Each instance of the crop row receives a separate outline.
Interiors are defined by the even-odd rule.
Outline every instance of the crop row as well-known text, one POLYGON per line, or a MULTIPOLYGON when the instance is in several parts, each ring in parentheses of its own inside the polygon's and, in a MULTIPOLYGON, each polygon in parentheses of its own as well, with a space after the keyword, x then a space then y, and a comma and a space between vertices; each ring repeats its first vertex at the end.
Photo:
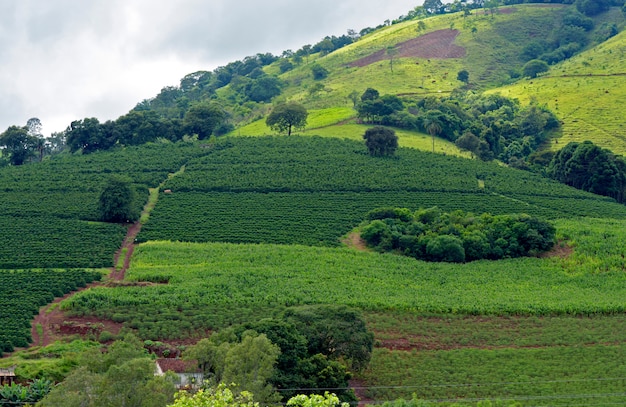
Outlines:
POLYGON ((174 191, 221 192, 361 192, 384 191, 492 193, 508 195, 515 194, 538 195, 562 198, 575 198, 604 201, 611 199, 593 195, 547 179, 535 174, 457 157, 433 154, 411 149, 399 149, 394 158, 373 158, 369 156, 363 143, 348 140, 314 137, 271 137, 249 138, 244 137, 218 140, 206 155, 190 160, 183 174, 168 181, 165 187, 174 191))
MULTIPOLYGON (((219 193, 178 192, 171 194, 161 194, 158 204, 139 236, 139 241, 164 240, 193 241, 197 242, 220 241, 238 243, 265 243, 319 245, 338 245, 340 238, 362 222, 367 212, 380 206, 394 206, 414 209, 438 206, 446 211, 463 210, 478 213, 489 212, 493 214, 524 213, 553 219, 570 216, 569 207, 555 208, 530 204, 523 201, 485 193, 441 193, 391 191, 385 192, 354 193, 350 192, 340 193, 219 193)), ((562 205, 562 201, 554 200, 541 204, 562 205)), ((622 206, 607 203, 610 208, 622 206)), ((598 202, 588 201, 590 206, 598 202)))
POLYGON ((80 267, 111 267, 113 263, 113 256, 127 232, 123 225, 81 221, 72 219, 61 219, 53 217, 38 217, 0 216, 0 269, 5 269, 59 267, 69 268, 80 267))
POLYGON ((156 311, 167 316, 171 331, 180 330, 180 336, 197 329, 215 329, 234 318, 249 316, 261 317, 260 312, 288 306, 324 303, 337 303, 373 311, 402 310, 421 313, 477 315, 575 315, 623 313, 626 309, 625 263, 623 246, 603 244, 606 234, 614 235, 616 242, 625 242, 624 221, 606 222, 596 226, 592 220, 575 223, 557 221, 557 228, 578 244, 575 254, 568 259, 545 259, 529 258, 498 261, 478 261, 465 264, 427 263, 400 256, 358 252, 342 248, 212 243, 185 243, 151 242, 140 245, 135 252, 128 279, 168 284, 143 287, 98 288, 81 293, 65 303, 63 307, 80 314, 94 314, 143 327, 147 333, 158 321, 150 322, 156 311), (581 261, 594 266, 581 267, 581 261))
POLYGON ((623 403, 623 390, 626 383, 626 366, 622 363, 626 348, 624 344, 607 345, 510 349, 505 348, 487 349, 467 349, 431 352, 410 352, 375 349, 368 370, 358 377, 368 383, 367 397, 374 400, 392 400, 398 398, 427 400, 438 406, 475 405, 475 400, 507 400, 507 405, 526 406, 548 405, 552 406, 593 405, 612 405, 623 403))
POLYGON ((41 306, 51 302, 56 297, 60 297, 67 293, 85 285, 95 280, 99 280, 101 275, 97 272, 74 269, 65 271, 45 270, 0 271, 0 308, 2 312, 0 316, 0 357, 3 352, 12 351, 14 347, 25 347, 32 341, 31 334, 31 320, 41 306))

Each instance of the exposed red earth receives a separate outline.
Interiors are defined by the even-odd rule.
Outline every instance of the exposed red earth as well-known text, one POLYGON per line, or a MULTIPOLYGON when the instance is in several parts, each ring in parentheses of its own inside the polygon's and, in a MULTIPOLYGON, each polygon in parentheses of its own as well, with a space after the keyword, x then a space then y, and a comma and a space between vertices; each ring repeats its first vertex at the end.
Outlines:
MULTIPOLYGON (((449 29, 444 29, 425 34, 413 39, 400 43, 396 45, 397 57, 404 58, 412 57, 416 58, 431 59, 463 58, 466 54, 466 50, 464 48, 454 44, 456 38, 459 34, 459 30, 449 29)), ((360 59, 349 64, 350 67, 363 67, 387 59, 386 50, 380 50, 366 57, 360 59)))

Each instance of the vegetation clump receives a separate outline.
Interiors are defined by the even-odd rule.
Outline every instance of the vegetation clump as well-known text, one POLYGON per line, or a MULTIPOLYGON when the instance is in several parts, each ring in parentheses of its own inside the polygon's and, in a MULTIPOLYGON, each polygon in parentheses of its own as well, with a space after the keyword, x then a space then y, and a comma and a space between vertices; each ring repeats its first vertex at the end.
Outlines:
POLYGON ((437 207, 419 210, 414 213, 405 208, 379 208, 369 212, 367 216, 368 223, 363 227, 361 235, 368 245, 380 251, 393 251, 422 260, 444 262, 463 262, 484 259, 492 260, 536 255, 551 249, 555 242, 555 228, 549 222, 524 214, 518 214, 494 216, 487 213, 478 216, 458 210, 450 213, 443 212, 437 207))
POLYGON ((99 199, 99 212, 102 221, 109 222, 131 222, 139 219, 139 213, 135 210, 136 205, 137 195, 129 179, 115 175, 108 180, 101 193, 99 199))

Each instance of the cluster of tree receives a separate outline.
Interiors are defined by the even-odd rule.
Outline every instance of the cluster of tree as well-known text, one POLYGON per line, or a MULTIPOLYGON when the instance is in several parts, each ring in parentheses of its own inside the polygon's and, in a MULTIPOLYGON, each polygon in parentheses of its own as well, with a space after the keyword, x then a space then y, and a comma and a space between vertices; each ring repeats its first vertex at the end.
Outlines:
POLYGON ((0 386, 0 407, 8 407, 26 405, 31 405, 41 400, 52 390, 53 386, 52 381, 45 379, 37 379, 26 385, 14 383, 10 385, 6 385, 0 386))
MULTIPOLYGON (((419 6, 412 10, 405 16, 401 16, 397 21, 403 21, 410 19, 431 15, 451 13, 482 8, 488 9, 492 11, 498 7, 518 4, 531 3, 535 3, 537 0, 473 0, 469 1, 463 0, 455 0, 451 2, 445 3, 441 0, 425 0, 422 6, 419 6)), ((593 16, 601 13, 607 10, 612 6, 624 6, 624 0, 546 0, 545 3, 562 4, 575 4, 576 8, 582 13, 588 16, 593 16)))
POLYGON ((545 107, 534 104, 522 108, 518 101, 498 95, 481 95, 470 92, 462 93, 456 92, 446 98, 428 97, 406 103, 396 96, 390 95, 379 96, 379 92, 371 88, 366 90, 355 104, 359 117, 366 122, 385 125, 426 132, 434 137, 438 136, 456 143, 459 148, 468 151, 484 160, 499 159, 516 167, 523 166, 528 156, 533 152, 545 141, 550 130, 558 128, 560 124, 555 115, 545 107))
POLYGON ((600 148, 589 141, 581 143, 572 142, 557 152, 548 167, 547 173, 549 177, 576 188, 612 198, 622 203, 626 201, 625 191, 626 187, 626 163, 623 157, 616 156, 609 150, 600 148))
MULTIPOLYGON (((590 34, 595 25, 594 20, 587 15, 582 13, 576 9, 571 8, 563 15, 561 23, 555 26, 547 38, 537 39, 527 44, 524 48, 521 55, 522 59, 528 63, 532 62, 535 68, 531 70, 524 66, 524 76, 534 77, 539 72, 547 71, 547 65, 551 65, 571 57, 584 48, 592 39, 590 34), (542 67, 542 71, 535 71, 538 66, 542 67), (546 64, 541 65, 536 61, 542 61, 546 64)), ((598 40, 603 41, 617 34, 617 26, 605 24, 598 40)))
POLYGON ((45 138, 41 133, 42 127, 41 121, 37 118, 30 118, 25 126, 11 126, 5 131, 0 136, 1 157, 0 166, 7 163, 14 165, 20 165, 33 160, 41 161, 45 155, 55 154, 62 151, 65 147, 65 135, 54 132, 50 137, 45 138))
POLYGON ((351 375, 347 369, 360 370, 367 366, 370 359, 373 343, 373 336, 368 330, 360 314, 344 306, 319 305, 289 308, 280 319, 263 319, 256 322, 232 327, 214 334, 209 338, 200 341, 186 350, 184 357, 197 361, 210 385, 216 385, 221 382, 237 382, 237 389, 252 391, 258 401, 267 402, 286 400, 299 393, 313 393, 312 389, 326 388, 343 389, 337 394, 343 401, 356 401, 355 395, 349 388, 348 381, 351 375))
POLYGON ((367 213, 367 223, 362 227, 361 236, 369 246, 383 252, 392 251, 422 260, 444 262, 463 262, 484 259, 496 259, 532 256, 551 249, 555 242, 555 228, 549 222, 524 214, 494 216, 486 213, 478 216, 458 210, 450 213, 442 212, 438 207, 427 209, 420 209, 414 213, 405 208, 380 208, 367 213))
POLYGON ((54 387, 46 397, 38 405, 43 407, 50 406, 83 406, 88 407, 105 406, 150 407, 161 407, 173 402, 173 398, 176 388, 176 378, 171 376, 155 376, 155 362, 144 349, 142 343, 132 335, 128 335, 122 340, 115 341, 105 350, 95 347, 83 352, 78 358, 78 368, 68 375, 60 385, 54 387))
POLYGON ((133 110, 114 121, 107 121, 102 123, 96 118, 89 118, 73 121, 62 134, 71 152, 80 151, 85 154, 109 149, 117 145, 138 145, 163 139, 174 142, 183 139, 184 135, 195 136, 201 140, 209 138, 213 135, 219 136, 232 130, 233 126, 227 121, 227 114, 218 102, 205 101, 195 103, 189 106, 182 118, 170 118, 162 116, 157 111, 147 110, 133 110))

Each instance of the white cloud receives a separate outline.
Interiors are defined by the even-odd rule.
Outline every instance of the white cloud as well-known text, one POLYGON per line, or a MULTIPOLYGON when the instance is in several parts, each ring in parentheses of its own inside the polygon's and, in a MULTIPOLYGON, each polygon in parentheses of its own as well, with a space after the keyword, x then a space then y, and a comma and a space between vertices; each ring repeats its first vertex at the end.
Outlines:
POLYGON ((0 132, 12 125, 24 125, 29 117, 40 117, 44 126, 44 134, 63 130, 72 120, 97 116, 101 121, 118 118, 142 100, 156 95, 163 86, 176 85, 184 75, 201 69, 208 70, 235 60, 261 52, 279 53, 286 49, 298 49, 304 44, 317 42, 326 35, 341 35, 349 28, 359 30, 367 26, 374 26, 405 13, 417 4, 409 0, 393 0, 382 3, 375 0, 319 0, 315 1, 273 0, 262 2, 250 0, 20 0, 0 0, 0 9, 0 132))

